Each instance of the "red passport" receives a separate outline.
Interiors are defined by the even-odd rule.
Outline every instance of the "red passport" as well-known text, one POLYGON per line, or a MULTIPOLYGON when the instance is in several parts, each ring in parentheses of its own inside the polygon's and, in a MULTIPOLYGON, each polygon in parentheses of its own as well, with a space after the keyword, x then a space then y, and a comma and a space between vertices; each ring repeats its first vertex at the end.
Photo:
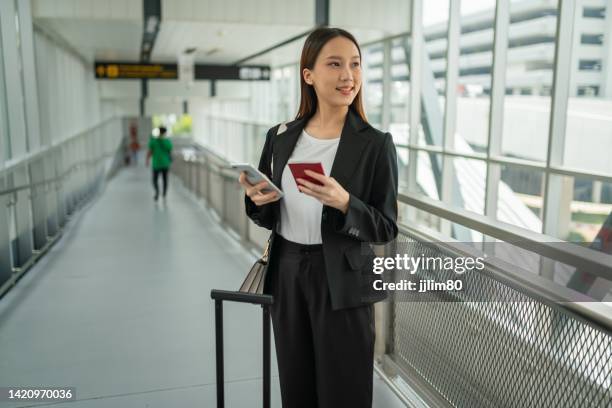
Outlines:
POLYGON ((322 183, 315 179, 307 175, 305 172, 307 169, 320 174, 324 175, 324 171, 321 163, 320 162, 316 163, 287 163, 291 171, 297 186, 301 185, 297 181, 298 177, 299 178, 306 180, 318 185, 323 185, 322 183))

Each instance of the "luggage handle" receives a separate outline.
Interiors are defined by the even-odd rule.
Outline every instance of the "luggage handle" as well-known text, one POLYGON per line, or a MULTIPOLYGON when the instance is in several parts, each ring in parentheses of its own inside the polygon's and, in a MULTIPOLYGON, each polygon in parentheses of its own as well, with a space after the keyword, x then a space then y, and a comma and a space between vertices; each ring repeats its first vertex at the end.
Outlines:
POLYGON ((215 334, 216 358, 217 408, 225 408, 224 391, 224 367, 223 344, 223 301, 229 301, 245 303, 260 304, 263 310, 263 408, 270 408, 270 312, 269 308, 273 303, 273 298, 271 295, 247 293, 213 289, 211 292, 211 298, 215 300, 215 334))

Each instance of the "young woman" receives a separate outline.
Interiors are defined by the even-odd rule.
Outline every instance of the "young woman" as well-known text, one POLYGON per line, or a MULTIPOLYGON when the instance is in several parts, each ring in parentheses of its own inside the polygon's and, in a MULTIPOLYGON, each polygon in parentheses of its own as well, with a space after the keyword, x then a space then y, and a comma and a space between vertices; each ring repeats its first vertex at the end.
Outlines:
POLYGON ((301 101, 296 120, 286 124, 287 129, 279 132, 279 124, 268 131, 258 168, 286 193, 280 201, 274 192, 262 193, 267 183, 249 185, 243 172, 238 180, 246 191, 245 203, 248 216, 257 224, 272 230, 271 255, 265 292, 274 295, 274 304, 271 312, 275 338, 283 406, 287 408, 363 408, 372 406, 374 331, 373 303, 385 298, 385 293, 373 290, 372 252, 366 244, 392 241, 397 236, 397 165, 395 148, 390 134, 374 129, 367 123, 362 104, 361 52, 355 38, 345 30, 334 28, 318 28, 305 41, 300 61, 301 101), (292 162, 321 162, 325 175, 306 170, 317 183, 298 178, 296 183, 287 164, 292 162))

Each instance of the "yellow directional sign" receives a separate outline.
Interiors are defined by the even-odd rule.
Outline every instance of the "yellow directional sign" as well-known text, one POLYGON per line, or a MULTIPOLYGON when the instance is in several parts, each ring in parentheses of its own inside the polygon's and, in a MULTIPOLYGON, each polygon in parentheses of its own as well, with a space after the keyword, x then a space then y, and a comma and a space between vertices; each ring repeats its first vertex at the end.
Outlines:
POLYGON ((103 79, 178 79, 177 64, 158 64, 136 63, 106 62, 95 62, 95 70, 96 78, 103 79))

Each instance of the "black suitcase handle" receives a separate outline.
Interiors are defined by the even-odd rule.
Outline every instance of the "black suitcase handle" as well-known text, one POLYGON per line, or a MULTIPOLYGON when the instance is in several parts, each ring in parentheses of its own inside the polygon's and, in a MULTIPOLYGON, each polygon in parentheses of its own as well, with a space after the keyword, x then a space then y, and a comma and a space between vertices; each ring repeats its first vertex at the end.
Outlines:
POLYGON ((261 305, 263 310, 263 408, 270 408, 270 312, 269 308, 273 303, 273 298, 271 295, 246 293, 213 289, 211 292, 211 298, 215 300, 215 317, 216 371, 217 393, 217 408, 225 408, 224 391, 224 370, 223 335, 223 301, 228 301, 257 304, 261 305))

